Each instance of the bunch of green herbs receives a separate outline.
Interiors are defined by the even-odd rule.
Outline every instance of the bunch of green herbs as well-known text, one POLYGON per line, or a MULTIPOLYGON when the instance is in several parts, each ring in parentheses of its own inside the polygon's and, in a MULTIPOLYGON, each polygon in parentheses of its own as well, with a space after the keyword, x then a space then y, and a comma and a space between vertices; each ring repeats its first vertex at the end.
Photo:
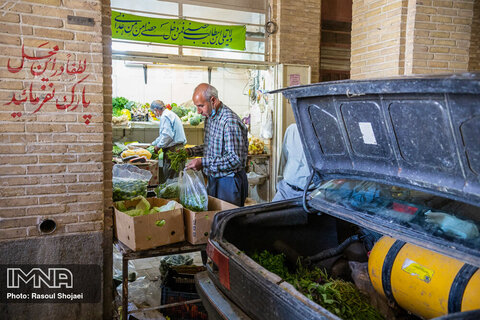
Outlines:
POLYGON ((121 116, 122 114, 122 109, 126 108, 126 104, 130 101, 129 100, 123 97, 116 97, 112 98, 112 111, 113 116, 121 116))
POLYGON ((182 149, 178 149, 175 151, 169 151, 168 150, 167 155, 170 160, 171 164, 171 168, 177 172, 178 172, 184 168, 186 160, 188 156, 187 152, 185 148, 180 148, 182 149))
POLYGON ((208 199, 203 195, 198 195, 200 194, 196 195, 187 195, 182 199, 181 200, 181 204, 186 208, 192 211, 199 212, 205 211, 208 210, 208 199))
POLYGON ((170 199, 179 198, 180 196, 180 188, 177 180, 173 182, 167 182, 158 186, 157 185, 156 191, 157 197, 165 199, 170 199))

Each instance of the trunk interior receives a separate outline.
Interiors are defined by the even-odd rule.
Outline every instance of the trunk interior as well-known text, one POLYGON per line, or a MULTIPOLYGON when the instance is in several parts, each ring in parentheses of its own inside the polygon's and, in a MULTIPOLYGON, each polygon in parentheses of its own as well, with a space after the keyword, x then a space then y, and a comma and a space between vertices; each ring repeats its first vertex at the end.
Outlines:
POLYGON ((376 239, 381 236, 352 224, 325 214, 318 213, 310 214, 304 212, 302 205, 283 209, 279 209, 257 214, 238 215, 232 218, 227 222, 223 231, 223 238, 251 258, 255 255, 266 250, 273 254, 284 253, 286 265, 290 272, 294 272, 299 261, 304 266, 320 268, 326 270, 328 275, 336 279, 341 279, 355 284, 361 292, 370 297, 370 303, 384 317, 390 319, 420 319, 398 307, 391 308, 388 304, 387 299, 376 293, 369 280, 367 267, 368 255, 376 239), (352 261, 358 269, 352 272, 352 261))

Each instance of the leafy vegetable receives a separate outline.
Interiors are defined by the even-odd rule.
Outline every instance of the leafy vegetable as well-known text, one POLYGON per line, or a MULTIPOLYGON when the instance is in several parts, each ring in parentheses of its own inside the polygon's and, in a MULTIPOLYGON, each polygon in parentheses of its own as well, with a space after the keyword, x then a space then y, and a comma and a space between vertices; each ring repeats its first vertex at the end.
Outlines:
POLYGON ((202 195, 196 195, 198 196, 192 195, 187 195, 183 200, 181 204, 186 208, 192 211, 199 212, 205 211, 209 208, 205 208, 205 203, 208 203, 206 197, 202 195))
POLYGON ((129 102, 128 99, 127 99, 123 97, 114 97, 116 98, 112 98, 112 112, 113 116, 117 117, 122 116, 122 109, 124 109, 126 104, 129 102))
POLYGON ((180 118, 186 115, 186 114, 185 110, 175 105, 174 107, 172 103, 172 107, 171 111, 173 112, 180 118))
POLYGON ((113 155, 117 156, 121 154, 123 150, 121 150, 123 149, 117 146, 118 145, 113 145, 113 152, 112 150, 113 155))
POLYGON ((156 147, 152 146, 150 146, 147 148, 145 149, 150 152, 152 156, 151 155, 151 159, 156 160, 154 159, 158 159, 158 153, 155 153, 154 148, 156 147))
POLYGON ((147 191, 148 181, 142 180, 135 180, 117 179, 113 179, 113 201, 128 200, 141 195, 145 197, 147 195, 147 191))
POLYGON ((117 107, 123 109, 125 106, 129 101, 129 100, 123 97, 114 97, 112 100, 112 105, 115 109, 117 107))
POLYGON ((264 252, 259 253, 255 252, 252 256, 252 259, 271 272, 276 274, 283 279, 289 278, 290 274, 285 264, 286 258, 285 254, 280 254, 274 255, 266 250, 262 251, 264 252))
POLYGON ((144 214, 148 214, 150 210, 150 204, 143 196, 139 196, 132 199, 133 200, 139 200, 138 204, 136 205, 136 209, 139 210, 143 210, 144 214))
POLYGON ((174 201, 170 201, 166 204, 160 207, 155 207, 151 208, 151 206, 147 199, 146 200, 143 196, 139 196, 132 199, 133 200, 139 200, 135 207, 131 208, 127 208, 124 201, 119 201, 115 202, 115 206, 118 210, 123 212, 131 216, 136 216, 152 214, 154 213, 167 211, 174 210, 176 202, 174 201))
POLYGON ((116 206, 118 210, 122 211, 123 212, 127 211, 127 209, 124 203, 124 201, 119 201, 115 203, 116 206))
POLYGON ((359 291, 353 283, 329 277, 325 270, 316 267, 312 269, 307 268, 298 263, 295 273, 290 273, 285 264, 285 255, 281 254, 275 255, 265 250, 261 254, 254 253, 251 257, 258 263, 268 270, 278 275, 283 279, 290 283, 307 297, 341 318, 343 319, 366 320, 377 320, 383 319, 379 312, 370 305, 368 298, 359 291))
POLYGON ((202 116, 199 114, 196 115, 192 118, 191 118, 189 122, 192 126, 195 126, 199 125, 202 119, 202 116))
POLYGON ((188 156, 185 148, 180 148, 182 149, 178 149, 175 151, 169 151, 168 150, 167 155, 171 161, 171 168, 177 172, 184 168, 185 162, 188 156))
POLYGON ((180 196, 180 187, 179 189, 178 181, 176 181, 169 183, 167 182, 158 186, 156 190, 157 197, 166 199, 170 199, 179 198, 180 196))

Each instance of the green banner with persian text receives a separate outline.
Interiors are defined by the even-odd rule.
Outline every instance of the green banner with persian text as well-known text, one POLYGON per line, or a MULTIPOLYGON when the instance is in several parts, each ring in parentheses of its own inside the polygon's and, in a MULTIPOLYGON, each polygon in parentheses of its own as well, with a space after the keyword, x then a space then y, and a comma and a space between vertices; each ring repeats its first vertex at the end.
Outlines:
POLYGON ((220 48, 225 48, 237 50, 245 50, 246 26, 238 26, 216 25, 197 22, 181 19, 170 19, 154 18, 135 15, 112 11, 111 18, 112 38, 141 41, 201 47, 220 48))

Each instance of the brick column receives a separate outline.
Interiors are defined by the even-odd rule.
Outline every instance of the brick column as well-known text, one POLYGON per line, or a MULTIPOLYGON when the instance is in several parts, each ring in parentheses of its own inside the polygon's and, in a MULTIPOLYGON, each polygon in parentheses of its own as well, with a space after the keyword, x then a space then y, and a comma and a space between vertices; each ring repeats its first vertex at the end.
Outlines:
POLYGON ((417 1, 416 10, 414 21, 415 25, 413 35, 410 35, 407 41, 413 44, 412 54, 408 60, 408 65, 411 66, 406 73, 411 74, 438 73, 463 72, 468 70, 470 39, 472 32, 471 27, 473 15, 473 6, 474 0, 462 1, 452 0, 448 1, 437 1, 417 1))
POLYGON ((473 19, 472 24, 472 30, 470 38, 469 62, 469 66, 468 71, 480 71, 480 1, 476 1, 474 5, 473 19))
POLYGON ((319 82, 320 42, 321 20, 321 1, 317 0, 301 0, 297 1, 291 0, 271 0, 270 3, 272 15, 272 20, 276 22, 278 26, 278 32, 269 38, 271 51, 270 61, 281 63, 310 65, 312 72, 311 78, 313 82, 319 82))
MULTIPOLYGON (((59 0, 23 1, 5 1, 0 7, 0 138, 2 146, 0 153, 0 258, 3 264, 97 264, 103 271, 106 264, 106 281, 111 281, 111 265, 104 258, 104 250, 111 250, 111 242, 105 243, 111 236, 111 215, 105 215, 111 205, 111 164, 107 159, 111 158, 111 111, 110 0, 59 0), (57 225, 53 233, 42 233, 38 223, 49 218, 57 225), (110 233, 105 236, 104 227, 110 233)), ((2 313, 18 319, 49 318, 80 318, 97 319, 103 316, 102 299, 96 304, 17 304, 9 304, 1 308, 2 313)), ((98 290, 103 290, 103 284, 98 284, 98 290)))
POLYGON ((403 74, 404 62, 405 33, 406 21, 405 8, 408 2, 404 0, 385 0, 381 1, 373 0, 353 0, 352 15, 351 68, 351 78, 353 79, 392 76, 403 74))

